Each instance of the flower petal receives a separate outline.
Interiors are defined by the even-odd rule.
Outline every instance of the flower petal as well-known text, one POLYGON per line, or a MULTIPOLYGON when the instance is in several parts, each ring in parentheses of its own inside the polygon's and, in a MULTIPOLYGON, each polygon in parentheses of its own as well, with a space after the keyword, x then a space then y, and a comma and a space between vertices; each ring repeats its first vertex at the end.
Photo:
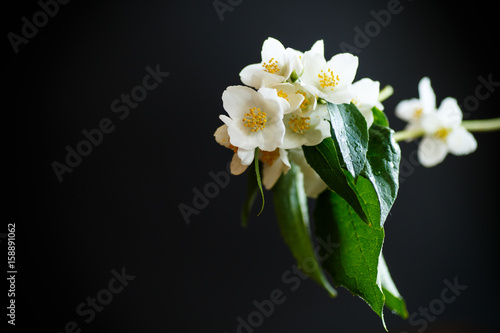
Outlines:
POLYGON ((267 63, 273 57, 282 66, 285 62, 285 48, 281 42, 274 38, 270 37, 265 40, 263 44, 261 53, 262 61, 267 63))
POLYGON ((349 53, 342 53, 334 56, 326 63, 326 68, 330 68, 333 73, 339 77, 338 88, 346 86, 351 84, 355 77, 357 70, 359 61, 358 57, 353 55, 349 53))
POLYGON ((313 198, 317 198, 320 193, 327 189, 327 186, 324 182, 311 166, 307 162, 303 153, 303 151, 300 147, 299 149, 290 150, 289 154, 290 160, 299 166, 301 170, 304 175, 304 185, 305 191, 307 196, 313 198))
POLYGON ((237 153, 235 153, 231 161, 230 166, 231 174, 235 175, 239 175, 246 171, 249 165, 247 165, 243 164, 241 159, 240 158, 237 153))
POLYGON ((249 165, 254 161, 255 151, 254 149, 246 149, 238 148, 237 154, 239 159, 240 159, 241 164, 249 166, 247 165, 249 165))
POLYGON ((439 116, 444 127, 451 128, 455 128, 459 127, 462 121, 462 116, 463 118, 462 112, 459 107, 457 103, 456 99, 449 97, 443 100, 437 112, 439 116))
POLYGON ((477 149, 477 142, 472 134, 463 127, 459 125, 459 127, 455 129, 448 134, 447 141, 448 148, 451 153, 458 156, 469 154, 473 152, 477 149))
POLYGON ((228 132, 228 127, 226 124, 222 124, 215 132, 214 135, 216 142, 225 147, 228 148, 230 144, 228 132))
POLYGON ((222 95, 223 106, 225 110, 233 120, 236 119, 241 119, 244 115, 253 105, 254 97, 256 93, 253 89, 243 86, 228 86, 222 95))
POLYGON ((402 120, 409 122, 413 122, 417 120, 417 114, 418 114, 417 110, 423 109, 422 102, 418 99, 412 98, 414 99, 403 100, 396 105, 395 112, 396 116, 402 120))
POLYGON ((422 104, 424 114, 425 113, 430 113, 435 111, 436 107, 436 97, 431 85, 430 79, 427 77, 423 77, 420 81, 418 87, 419 94, 419 98, 422 104))
POLYGON ((441 140, 431 136, 425 136, 421 141, 418 148, 418 157, 421 164, 426 167, 431 167, 436 165, 442 162, 446 156, 448 152, 447 144, 441 140))

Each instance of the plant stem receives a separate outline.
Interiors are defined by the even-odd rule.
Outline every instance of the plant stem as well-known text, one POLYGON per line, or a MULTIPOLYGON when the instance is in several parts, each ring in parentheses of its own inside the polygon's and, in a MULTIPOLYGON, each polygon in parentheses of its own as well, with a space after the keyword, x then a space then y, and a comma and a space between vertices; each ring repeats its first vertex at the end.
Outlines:
MULTIPOLYGON (((471 132, 478 132, 495 131, 500 130, 500 118, 492 118, 494 119, 480 120, 469 120, 463 121, 461 125, 466 129, 471 132)), ((394 136, 395 141, 411 140, 422 136, 426 133, 421 129, 415 130, 404 130, 396 132, 394 136)))
POLYGON ((493 131, 500 130, 500 118, 492 118, 494 119, 480 120, 473 120, 463 121, 461 125, 471 132, 480 132, 493 131))
POLYGON ((388 85, 387 85, 380 91, 378 99, 380 103, 381 102, 382 102, 393 94, 394 90, 392 86, 388 85))

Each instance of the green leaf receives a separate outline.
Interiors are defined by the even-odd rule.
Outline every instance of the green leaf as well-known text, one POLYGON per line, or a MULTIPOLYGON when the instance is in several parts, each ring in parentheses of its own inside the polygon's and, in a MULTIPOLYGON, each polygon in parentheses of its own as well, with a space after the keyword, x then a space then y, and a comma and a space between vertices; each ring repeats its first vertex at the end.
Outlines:
MULTIPOLYGON (((338 194, 347 201, 362 220, 369 225, 374 224, 380 224, 380 212, 377 195, 374 189, 365 186, 362 192, 360 192, 352 177, 348 171, 342 169, 335 145, 332 138, 326 138, 319 144, 315 146, 302 146, 304 154, 308 163, 318 174, 331 190, 338 194)), ((368 181, 362 177, 358 177, 358 183, 368 181)))
POLYGON ((298 166, 292 163, 291 168, 286 174, 281 176, 277 183, 273 187, 273 196, 277 219, 283 237, 302 270, 306 273, 316 282, 325 288, 332 297, 336 296, 337 292, 331 285, 325 275, 315 255, 314 246, 311 237, 307 202, 307 198, 305 194, 303 180, 303 175, 298 166))
MULTIPOLYGON (((326 239, 331 236, 332 241, 340 245, 330 256, 323 261, 323 268, 331 275, 335 285, 344 287, 354 294, 362 298, 382 320, 385 329, 386 325, 383 316, 385 297, 378 279, 378 268, 384 237, 384 229, 377 224, 369 226, 363 222, 348 203, 337 194, 329 191, 325 191, 318 197, 314 214, 316 234, 318 238, 326 239)), ((363 192, 365 186, 370 186, 370 182, 362 182, 358 184, 363 192)))
POLYGON ((254 167, 255 171, 257 184, 260 191, 262 200, 262 204, 260 212, 257 214, 259 215, 261 214, 264 208, 265 202, 264 194, 261 180, 259 162, 259 148, 256 148, 255 153, 254 163, 254 167))
POLYGON ((366 121, 364 117, 354 104, 338 104, 328 103, 327 108, 330 115, 330 120, 334 139, 339 149, 343 161, 347 169, 356 181, 365 164, 366 153, 368 148, 368 131, 366 121))
POLYGON ((383 256, 381 254, 379 261, 378 272, 380 279, 382 287, 383 292, 385 296, 385 304, 393 313, 398 315, 404 319, 408 319, 408 313, 405 302, 403 298, 400 294, 395 285, 392 279, 383 256))
POLYGON ((383 225, 396 198, 399 186, 399 167, 401 154, 399 146, 393 139, 394 130, 375 124, 370 127, 370 137, 366 163, 362 173, 364 177, 370 180, 377 195, 379 215, 380 215, 380 225, 383 225))
POLYGON ((389 127, 389 122, 384 112, 374 106, 372 109, 372 111, 374 119, 374 124, 376 124, 382 126, 389 127))
POLYGON ((243 227, 246 227, 248 222, 249 216, 257 195, 259 189, 257 181, 257 177, 255 171, 255 164, 251 164, 247 170, 247 193, 246 198, 243 205, 241 213, 241 223, 243 227))

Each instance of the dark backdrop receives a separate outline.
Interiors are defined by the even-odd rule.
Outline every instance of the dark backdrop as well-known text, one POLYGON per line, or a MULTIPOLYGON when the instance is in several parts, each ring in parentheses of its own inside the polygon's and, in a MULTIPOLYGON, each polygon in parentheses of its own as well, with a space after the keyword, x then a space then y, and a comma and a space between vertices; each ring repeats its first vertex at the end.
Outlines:
MULTIPOLYGON (((6 233, 8 223, 16 223, 16 332, 34 326, 37 332, 60 332, 74 323, 84 332, 236 332, 238 316, 245 318, 256 308, 251 302, 266 300, 273 289, 284 290, 286 299, 254 332, 384 332, 379 319, 363 302, 342 289, 333 301, 311 281, 304 281, 297 291, 291 292, 280 276, 295 264, 279 234, 269 194, 265 211, 244 230, 239 223, 239 212, 245 194, 246 176, 233 177, 187 225, 177 207, 182 203, 192 206, 196 191, 212 181, 209 172, 223 172, 231 154, 213 141, 213 132, 221 123, 217 116, 223 113, 221 95, 226 86, 239 84, 238 72, 247 64, 259 62, 262 42, 271 35, 286 45, 304 51, 319 39, 324 39, 326 58, 340 52, 342 42, 355 46, 356 27, 362 30, 375 19, 371 13, 386 9, 390 1, 235 1, 220 19, 212 0, 200 1, 76 1, 50 8, 53 18, 35 14, 42 9, 36 1, 10 2, 3 5, 5 55, 3 112, 6 117, 4 143, 9 155, 3 158, 9 170, 3 175, 14 188, 7 190, 6 216, 0 232, 6 233), (74 148, 100 125, 110 133, 93 136, 98 145, 59 181, 52 167, 53 162, 65 163, 68 147, 74 148), (139 93, 148 67, 165 73, 158 84, 126 116, 125 103, 113 105, 122 94, 139 93), (41 27, 15 50, 9 41, 9 32, 21 35, 25 17, 32 22, 34 13, 41 27), (77 314, 78 305, 98 296, 107 303, 95 316, 77 314), (129 279, 121 289, 113 274, 123 274, 129 279)), ((497 162, 499 133, 477 134, 478 152, 466 157, 448 156, 443 164, 429 170, 411 162, 416 143, 402 143, 403 159, 408 162, 395 206, 386 223, 385 257, 400 291, 405 296, 410 314, 440 299, 446 280, 468 286, 432 320, 428 320, 427 332, 435 332, 444 327, 472 327, 474 332, 498 332, 498 187, 500 180, 497 162)), ((498 30, 495 4, 456 2, 452 7, 432 1, 401 1, 401 12, 359 49, 360 63, 356 79, 367 77, 395 86, 395 94, 384 104, 393 129, 405 127, 392 113, 398 100, 417 97, 417 83, 422 76, 430 76, 438 101, 450 95, 462 102, 475 94, 479 76, 500 81, 498 66, 498 30)), ((490 97, 473 106, 468 119, 498 117, 500 92, 492 92, 490 97)), ((385 311, 390 332, 423 330, 423 324, 413 325, 385 311)), ((2 239, 2 269, 6 275, 6 241, 2 239)), ((7 303, 6 291, 1 291, 3 310, 7 303)))

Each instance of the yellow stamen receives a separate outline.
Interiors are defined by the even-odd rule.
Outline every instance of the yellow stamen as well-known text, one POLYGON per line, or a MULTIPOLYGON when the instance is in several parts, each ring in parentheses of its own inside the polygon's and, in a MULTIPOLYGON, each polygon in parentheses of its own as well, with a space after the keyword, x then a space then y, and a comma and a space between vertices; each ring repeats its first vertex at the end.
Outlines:
POLYGON ((310 117, 300 117, 296 115, 295 115, 290 118, 289 122, 289 126, 295 133, 300 134, 304 134, 310 127, 310 117))
POLYGON ((447 137, 451 131, 451 129, 448 129, 443 127, 443 128, 438 129, 435 134, 436 137, 441 140, 445 142, 446 142, 447 137))
POLYGON ((337 87, 339 79, 338 75, 334 75, 334 73, 330 70, 332 69, 328 69, 326 74, 322 69, 320 74, 318 74, 319 81, 321 88, 330 87, 332 91, 336 85, 337 87))
POLYGON ((423 112, 423 108, 420 107, 416 109, 413 116, 414 119, 418 119, 422 116, 423 112))
POLYGON ((278 96, 285 99, 285 100, 289 101, 288 96, 287 94, 282 91, 284 90, 281 90, 277 92, 278 96))
POLYGON ((279 71, 278 62, 273 58, 271 58, 267 63, 263 62, 262 65, 266 71, 272 74, 279 74, 280 69, 279 71))
POLYGON ((260 150, 259 157, 259 158, 262 162, 267 164, 270 166, 272 166, 274 162, 278 159, 280 155, 279 152, 279 148, 275 149, 277 150, 271 151, 264 151, 260 150))
POLYGON ((308 108, 310 103, 309 100, 308 98, 307 100, 307 94, 305 92, 297 91, 296 93, 304 96, 304 99, 300 106, 299 106, 302 111, 303 111, 308 108))
POLYGON ((244 126, 250 128, 252 132, 257 132, 265 128, 265 125, 267 121, 267 115, 264 111, 263 113, 259 108, 254 107, 254 108, 249 109, 249 112, 245 114, 245 118, 242 119, 243 122, 245 122, 244 126))

